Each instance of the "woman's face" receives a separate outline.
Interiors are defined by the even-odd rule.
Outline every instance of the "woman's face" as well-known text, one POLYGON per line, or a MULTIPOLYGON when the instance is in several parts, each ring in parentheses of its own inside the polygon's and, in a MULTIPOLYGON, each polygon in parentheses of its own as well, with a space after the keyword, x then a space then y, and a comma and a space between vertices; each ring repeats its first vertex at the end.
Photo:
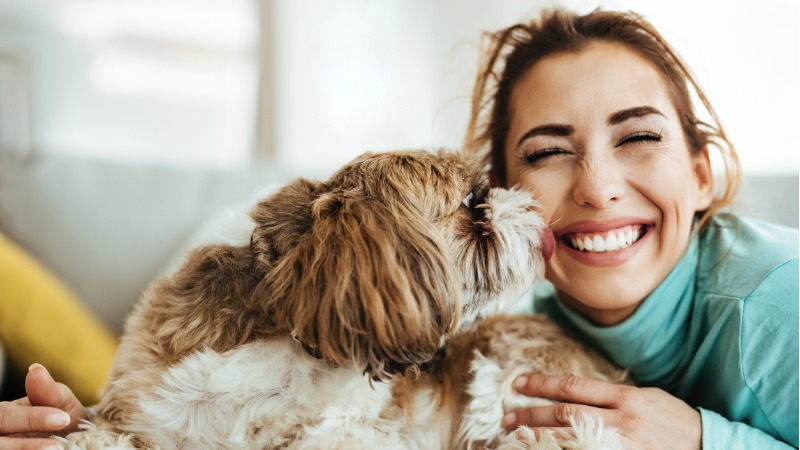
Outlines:
POLYGON ((580 52, 552 55, 538 62, 517 83, 512 91, 510 127, 505 146, 505 158, 509 185, 523 185, 539 202, 556 238, 556 249, 547 266, 547 278, 554 284, 566 304, 596 323, 606 325, 618 323, 632 314, 644 298, 665 278, 681 257, 688 243, 695 212, 707 208, 712 200, 713 188, 707 152, 692 158, 685 141, 676 110, 665 83, 654 65, 624 45, 597 41, 580 52))

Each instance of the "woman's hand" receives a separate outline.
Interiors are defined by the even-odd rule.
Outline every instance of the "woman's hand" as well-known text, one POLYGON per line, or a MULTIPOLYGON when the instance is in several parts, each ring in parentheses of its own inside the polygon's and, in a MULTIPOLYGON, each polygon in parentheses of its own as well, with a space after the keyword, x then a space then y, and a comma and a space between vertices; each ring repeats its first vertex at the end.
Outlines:
POLYGON ((547 428, 570 428, 570 417, 580 418, 582 414, 601 419, 605 426, 618 428, 624 448, 639 449, 645 448, 652 449, 664 448, 675 449, 700 449, 702 434, 700 413, 681 400, 658 388, 641 388, 607 383, 575 376, 549 376, 534 374, 520 377, 514 383, 515 388, 522 394, 550 399, 560 403, 549 406, 524 409, 509 413, 503 419, 502 426, 513 429, 520 425, 527 425, 533 428, 538 436, 547 428))
POLYGON ((80 419, 84 418, 87 412, 69 388, 61 383, 56 383, 44 367, 35 363, 29 369, 25 382, 27 397, 9 402, 0 402, 0 448, 7 450, 63 449, 58 442, 46 437, 56 434, 60 434, 76 430, 80 419))

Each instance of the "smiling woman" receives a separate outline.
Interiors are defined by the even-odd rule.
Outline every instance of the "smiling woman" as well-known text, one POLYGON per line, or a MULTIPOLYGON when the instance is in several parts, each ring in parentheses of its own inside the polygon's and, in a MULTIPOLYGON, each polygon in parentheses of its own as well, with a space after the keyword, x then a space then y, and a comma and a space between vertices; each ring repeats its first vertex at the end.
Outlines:
POLYGON ((709 102, 680 58, 653 27, 638 14, 598 11, 583 15, 556 9, 531 22, 518 24, 488 36, 488 51, 477 81, 467 142, 472 150, 484 158, 496 183, 526 188, 539 203, 557 241, 545 275, 554 289, 537 291, 533 307, 594 342, 641 385, 658 389, 620 387, 573 377, 548 377, 532 374, 517 381, 520 393, 556 400, 556 405, 512 411, 502 422, 506 426, 525 424, 540 428, 568 426, 580 414, 602 418, 607 425, 618 428, 628 448, 785 448, 798 445, 798 233, 794 230, 719 212, 733 200, 740 182, 739 160, 709 102), (710 154, 715 149, 723 164, 724 184, 717 198, 710 154), (711 120, 708 124, 700 120, 691 99, 694 94, 711 120))
POLYGON ((678 113, 664 79, 652 63, 624 44, 597 42, 588 45, 578 53, 564 53, 544 58, 516 82, 511 95, 511 119, 505 147, 506 184, 526 186, 540 201, 558 242, 557 249, 548 267, 548 279, 560 287, 563 300, 598 323, 609 325, 620 322, 633 312, 641 300, 663 280, 685 251, 696 212, 706 210, 712 201, 713 187, 707 151, 702 150, 694 157, 687 146, 678 113), (617 248, 616 235, 631 231, 631 244, 623 249, 617 248), (571 247, 572 238, 584 240, 584 250, 571 247), (618 251, 606 251, 606 241, 618 251), (577 276, 583 282, 571 283, 577 276))
MULTIPOLYGON (((474 53, 480 30, 501 28, 524 17, 525 21, 490 35, 487 61, 475 92, 471 137, 499 184, 519 184, 534 192, 559 239, 547 269, 553 288, 535 292, 534 307, 588 337, 649 389, 612 390, 608 385, 530 376, 519 385, 522 392, 558 399, 557 407, 517 411, 509 422, 561 427, 569 412, 594 414, 621 431, 632 447, 699 448, 749 448, 797 445, 797 232, 718 211, 737 191, 737 159, 711 108, 678 57, 652 27, 635 14, 609 13, 546 15, 539 19, 530 0, 401 0, 384 2, 297 0, 27 0, 0 4, 0 142, 37 150, 194 164, 250 161, 252 114, 243 109, 259 98, 271 114, 261 116, 273 170, 290 173, 334 166, 365 150, 417 146, 458 146, 470 101, 464 75, 472 76, 476 65, 461 52, 474 53), (257 5, 261 5, 260 47, 271 92, 256 94, 251 75, 218 85, 216 74, 250 75, 257 5), (30 102, 30 128, 7 119, 30 102), (708 202, 708 166, 722 195, 708 202), (31 128, 31 138, 5 140, 3 132, 31 128), (648 43, 649 50, 612 34, 626 31, 648 43), (30 88, 32 102, 8 101, 30 88), (213 71, 220 59, 232 71, 213 71)), ((726 124, 750 169, 797 174, 797 1, 779 0, 720 5, 715 2, 608 0, 619 9, 640 8, 669 35, 695 69, 726 124)), ((85 162, 50 159, 30 172, 2 163, 4 233, 12 228, 68 266, 97 294, 97 261, 120 260, 119 236, 125 236, 125 249, 152 256, 165 235, 184 232, 179 213, 193 207, 198 213, 183 217, 198 221, 225 188, 244 187, 241 171, 216 183, 180 183, 181 176, 94 166, 86 184, 85 162), (196 195, 181 195, 181 186, 191 186, 196 195), (145 227, 129 219, 138 215, 147 218, 145 227), (26 206, 48 210, 25 215, 26 206)), ((44 409, 18 405, 6 415, 24 428, 0 428, 0 436, 18 430, 46 431, 44 409)), ((796 201, 785 201, 786 192, 797 194, 796 178, 768 192, 792 226, 797 226, 796 201)), ((126 309, 127 305, 107 300, 136 285, 108 277, 98 300, 126 309)), ((66 391, 39 404, 73 408, 73 426, 85 412, 66 391)), ((30 372, 32 394, 52 391, 54 383, 40 367, 30 372)), ((130 283, 133 266, 124 259, 119 271, 130 283)), ((574 1, 586 13, 593 6, 574 1)))

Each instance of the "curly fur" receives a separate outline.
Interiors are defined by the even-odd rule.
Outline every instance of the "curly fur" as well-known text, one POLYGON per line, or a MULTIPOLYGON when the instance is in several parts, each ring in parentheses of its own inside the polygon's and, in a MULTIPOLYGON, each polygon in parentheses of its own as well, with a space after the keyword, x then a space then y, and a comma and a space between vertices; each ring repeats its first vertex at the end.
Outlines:
MULTIPOLYGON (((409 151, 362 155, 325 181, 297 180, 256 203, 247 214, 229 217, 206 236, 225 236, 194 248, 175 272, 151 284, 129 316, 110 378, 91 424, 63 441, 68 448, 140 448, 147 449, 208 448, 263 449, 450 448, 500 444, 499 417, 514 404, 509 378, 519 372, 563 363, 586 348, 554 349, 562 337, 545 338, 541 346, 561 355, 553 360, 522 351, 514 340, 549 328, 538 323, 516 324, 517 332, 506 335, 507 324, 497 319, 473 329, 524 293, 544 273, 541 235, 546 228, 529 194, 519 190, 491 189, 476 163, 456 153, 409 151)), ((576 365, 602 363, 597 357, 553 369, 575 371, 576 365)))
POLYGON ((475 332, 452 338, 448 349, 457 354, 471 354, 462 370, 464 379, 461 383, 466 387, 458 415, 460 419, 454 448, 547 449, 610 449, 619 448, 616 429, 604 427, 602 421, 589 417, 572 418, 572 435, 564 436, 546 435, 537 440, 531 431, 507 432, 501 428, 500 423, 504 413, 520 408, 550 405, 553 401, 519 394, 512 387, 513 380, 524 373, 540 373, 550 375, 570 374, 615 383, 630 384, 627 372, 617 368, 606 360, 596 351, 553 323, 544 315, 517 315, 499 314, 480 324, 475 332), (526 439, 517 440, 520 435, 526 439))

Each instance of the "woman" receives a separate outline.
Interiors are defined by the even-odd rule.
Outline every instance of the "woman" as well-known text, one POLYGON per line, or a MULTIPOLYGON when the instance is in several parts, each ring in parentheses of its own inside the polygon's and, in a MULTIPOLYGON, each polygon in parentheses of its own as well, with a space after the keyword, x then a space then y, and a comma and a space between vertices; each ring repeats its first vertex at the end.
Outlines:
POLYGON ((643 388, 620 387, 575 377, 547 377, 531 374, 514 382, 520 392, 559 401, 553 406, 510 412, 502 422, 507 428, 525 424, 538 428, 569 426, 569 417, 590 414, 619 429, 627 448, 784 448, 798 447, 798 232, 720 212, 734 197, 740 180, 738 160, 710 105, 681 60, 651 25, 635 14, 596 11, 584 16, 553 10, 532 23, 516 25, 490 36, 490 45, 475 88, 467 147, 483 156, 496 183, 523 186, 537 198, 558 242, 545 274, 555 291, 535 295, 535 309, 576 330, 625 368, 643 388), (717 148, 724 164, 726 184, 716 199, 709 153, 717 148), (696 117, 688 88, 694 92, 713 121, 707 125, 696 117))
MULTIPOLYGON (((576 328, 622 366, 645 388, 621 387, 573 377, 547 377, 531 374, 516 381, 521 393, 556 399, 557 405, 508 413, 503 423, 510 428, 525 423, 539 429, 566 426, 570 416, 589 413, 620 429, 626 448, 782 448, 797 447, 798 361, 797 329, 798 269, 796 232, 719 213, 733 198, 739 183, 738 161, 711 108, 681 61, 651 26, 635 15, 599 11, 583 16, 552 11, 533 23, 517 25, 496 34, 475 89, 473 113, 468 132, 468 147, 483 154, 497 184, 524 186, 538 198, 559 242, 546 271, 556 292, 536 296, 535 307, 566 326, 576 328), (721 151, 728 183, 716 199, 708 151, 713 147, 721 151), (693 88, 713 120, 711 126, 698 121, 690 101, 689 87, 693 88)), ((68 412, 72 429, 84 410, 68 389, 55 383, 41 366, 32 366, 27 379, 28 397, 6 407, 0 418, 0 433, 61 430, 68 412)), ((48 440, 0 439, 0 448, 43 448, 48 440)))

